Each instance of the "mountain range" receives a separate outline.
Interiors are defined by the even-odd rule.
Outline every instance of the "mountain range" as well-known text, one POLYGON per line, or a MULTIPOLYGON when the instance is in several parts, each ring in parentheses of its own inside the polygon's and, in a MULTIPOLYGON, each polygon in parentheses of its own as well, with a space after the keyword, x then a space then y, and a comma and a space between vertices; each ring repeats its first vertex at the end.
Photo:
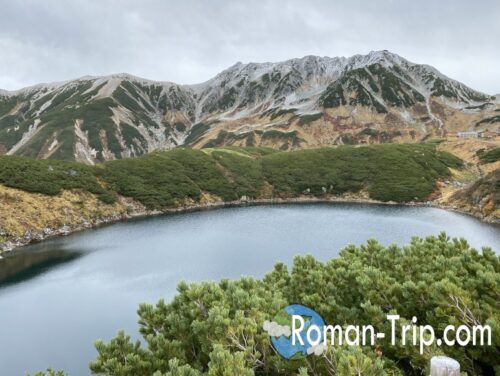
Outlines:
POLYGON ((348 57, 326 57, 308 56, 277 63, 237 63, 202 84, 186 85, 149 80, 126 74, 94 77, 88 76, 69 81, 34 86, 15 91, 0 90, 0 154, 21 155, 44 159, 73 159, 92 165, 101 161, 137 156, 155 151, 182 146, 198 148, 228 145, 249 146, 267 146, 284 150, 327 145, 420 141, 432 137, 441 137, 462 130, 498 130, 500 126, 500 98, 479 92, 447 77, 431 66, 413 63, 386 50, 348 57))

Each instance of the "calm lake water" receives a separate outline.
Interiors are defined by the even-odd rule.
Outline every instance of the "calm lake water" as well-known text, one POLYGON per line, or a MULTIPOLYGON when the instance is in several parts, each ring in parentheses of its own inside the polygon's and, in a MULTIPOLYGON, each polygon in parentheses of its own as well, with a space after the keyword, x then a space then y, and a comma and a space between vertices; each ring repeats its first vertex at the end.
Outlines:
POLYGON ((463 215, 432 208, 350 204, 312 204, 301 205, 260 206, 215 210, 158 217, 119 223, 26 247, 0 261, 0 350, 0 376, 17 376, 51 367, 68 371, 73 375, 89 375, 88 364, 96 355, 93 344, 98 337, 108 341, 122 327, 129 334, 138 338, 136 310, 140 302, 155 302, 161 297, 169 299, 174 295, 178 281, 218 280, 224 277, 237 278, 243 275, 262 277, 278 260, 291 264, 294 255, 311 253, 322 261, 337 256, 340 249, 349 243, 360 244, 373 237, 386 245, 395 242, 402 245, 408 243, 413 235, 426 236, 445 231, 451 236, 464 236, 474 247, 491 246, 497 253, 500 249, 500 228, 463 215))

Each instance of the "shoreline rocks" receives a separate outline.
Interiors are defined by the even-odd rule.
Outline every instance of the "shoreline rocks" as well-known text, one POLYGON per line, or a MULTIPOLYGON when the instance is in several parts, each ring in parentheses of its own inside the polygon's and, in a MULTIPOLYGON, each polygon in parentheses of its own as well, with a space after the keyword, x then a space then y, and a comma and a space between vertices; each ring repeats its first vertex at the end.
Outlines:
POLYGON ((95 219, 91 221, 85 220, 80 223, 72 225, 67 223, 58 228, 52 228, 48 227, 38 231, 33 229, 28 229, 23 236, 5 241, 0 243, 0 259, 3 253, 10 252, 19 247, 38 242, 57 236, 65 236, 77 232, 88 229, 96 228, 104 225, 132 219, 161 215, 210 210, 228 207, 255 206, 260 205, 298 204, 319 203, 343 203, 389 205, 420 206, 432 207, 444 210, 448 210, 472 216, 485 222, 494 224, 499 223, 497 220, 489 220, 479 213, 471 211, 467 211, 461 208, 431 201, 423 202, 417 202, 399 203, 390 201, 386 202, 379 201, 366 198, 353 198, 331 197, 327 198, 307 197, 288 198, 258 199, 253 200, 244 196, 239 200, 226 202, 220 201, 185 205, 177 208, 169 208, 162 210, 149 210, 137 205, 129 205, 130 211, 124 214, 119 214, 95 219))

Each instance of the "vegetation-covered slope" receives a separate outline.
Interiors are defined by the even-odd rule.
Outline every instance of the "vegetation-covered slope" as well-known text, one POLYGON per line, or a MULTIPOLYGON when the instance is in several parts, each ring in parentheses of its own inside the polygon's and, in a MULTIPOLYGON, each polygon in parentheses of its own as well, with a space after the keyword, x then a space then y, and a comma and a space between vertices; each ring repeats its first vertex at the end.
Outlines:
POLYGON ((11 156, 0 156, 0 184, 13 188, 17 188, 29 192, 46 194, 47 195, 55 195, 59 193, 63 190, 69 190, 76 189, 82 191, 86 191, 97 195, 103 202, 110 203, 114 202, 116 198, 110 191, 105 189, 97 180, 95 168, 77 162, 67 161, 57 161, 37 160, 25 157, 11 156))
POLYGON ((449 167, 460 168, 462 162, 448 153, 436 151, 434 144, 388 144, 358 147, 347 146, 283 152, 264 148, 180 149, 154 153, 141 157, 106 162, 95 166, 89 166, 70 161, 42 160, 13 156, 0 156, 0 242, 21 237, 30 232, 48 233, 64 225, 75 226, 86 223, 90 224, 105 218, 118 218, 127 212, 140 214, 148 210, 163 210, 224 201, 306 197, 327 198, 347 195, 351 198, 358 198, 402 202, 426 200, 436 189, 438 180, 450 175, 449 167))
POLYGON ((478 155, 479 159, 482 164, 494 163, 495 162, 500 161, 500 147, 497 147, 486 151, 482 150, 478 151, 478 155))
MULTIPOLYGON (((470 375, 491 375, 500 373, 500 300, 498 294, 500 287, 500 258, 490 249, 483 249, 482 253, 470 248, 465 240, 451 240, 442 234, 428 239, 414 238, 410 245, 401 248, 395 245, 384 247, 374 240, 360 247, 347 246, 338 257, 323 263, 310 256, 295 257, 291 271, 281 262, 263 279, 243 278, 238 280, 189 284, 182 282, 178 285, 178 293, 170 303, 160 300, 156 305, 142 304, 138 311, 142 344, 121 332, 108 343, 96 342, 98 356, 89 366, 94 374, 110 376, 133 376, 270 375, 338 375, 343 376, 428 375, 430 357, 445 354, 458 360, 462 370, 470 375), (386 333, 386 339, 377 339, 376 346, 349 347, 341 346, 329 347, 325 354, 300 360, 283 360, 272 348, 268 335, 262 328, 263 322, 272 319, 282 308, 293 303, 304 304, 316 310, 329 325, 373 325, 377 331, 386 333), (391 326, 386 314, 398 314, 404 322, 410 323, 413 316, 418 317, 418 324, 428 324, 434 328, 437 338, 442 338, 445 325, 491 325, 493 346, 438 347, 435 343, 420 354, 417 346, 390 345, 391 326)), ((402 333, 398 330, 396 335, 400 344, 402 333)))
POLYGON ((0 157, 0 184, 32 192, 54 195, 65 189, 78 189, 97 194, 106 204, 116 200, 116 194, 132 198, 153 209, 182 205, 185 199, 199 200, 203 193, 208 193, 227 201, 239 199, 242 195, 251 198, 262 198, 264 185, 271 186, 271 197, 294 197, 306 194, 317 196, 342 194, 348 192, 355 193, 364 190, 374 199, 401 202, 415 200, 423 200, 433 192, 438 178, 448 176, 448 167, 461 167, 461 161, 449 154, 436 151, 433 144, 397 145, 325 148, 287 152, 277 152, 269 149, 249 148, 207 149, 203 150, 181 149, 151 154, 143 157, 112 161, 93 167, 69 161, 42 161, 19 157, 0 157))

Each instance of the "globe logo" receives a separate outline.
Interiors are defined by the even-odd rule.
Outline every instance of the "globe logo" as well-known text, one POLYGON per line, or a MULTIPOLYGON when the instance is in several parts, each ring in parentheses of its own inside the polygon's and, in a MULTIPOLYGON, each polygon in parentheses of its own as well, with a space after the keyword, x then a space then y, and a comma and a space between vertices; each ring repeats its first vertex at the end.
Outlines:
MULTIPOLYGON (((274 349, 283 357, 291 360, 298 359, 302 359, 311 354, 321 355, 324 351, 322 328, 325 326, 324 321, 320 315, 315 311, 303 305, 298 304, 294 304, 286 307, 275 316, 273 321, 265 321, 263 327, 265 331, 269 334, 274 349), (294 315, 299 316, 303 319, 303 328, 295 335, 295 342, 292 337, 292 330, 293 324, 292 320, 294 315), (309 339, 319 344, 315 345, 310 343, 306 334, 308 329, 314 325, 321 329, 320 331, 315 331, 309 339)), ((302 325, 297 324, 296 329, 302 325)))

